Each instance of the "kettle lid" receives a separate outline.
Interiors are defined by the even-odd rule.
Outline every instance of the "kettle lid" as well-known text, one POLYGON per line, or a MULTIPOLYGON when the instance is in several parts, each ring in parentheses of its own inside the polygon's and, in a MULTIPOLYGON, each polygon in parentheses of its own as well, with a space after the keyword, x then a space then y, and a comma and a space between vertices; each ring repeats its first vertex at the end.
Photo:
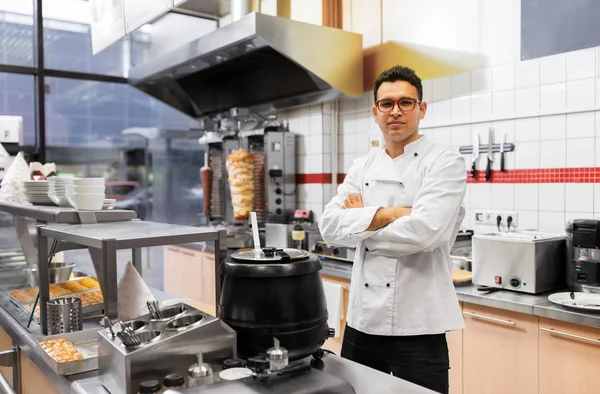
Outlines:
POLYGON ((294 261, 309 257, 309 252, 302 250, 291 248, 283 248, 265 247, 260 250, 246 250, 234 253, 233 253, 231 257, 233 261, 252 263, 250 262, 265 263, 282 263, 294 261))
POLYGON ((322 269, 321 261, 318 257, 304 250, 289 248, 264 248, 260 251, 252 250, 241 251, 233 254, 224 261, 220 266, 219 271, 226 276, 254 278, 268 278, 304 275, 316 272, 322 269))

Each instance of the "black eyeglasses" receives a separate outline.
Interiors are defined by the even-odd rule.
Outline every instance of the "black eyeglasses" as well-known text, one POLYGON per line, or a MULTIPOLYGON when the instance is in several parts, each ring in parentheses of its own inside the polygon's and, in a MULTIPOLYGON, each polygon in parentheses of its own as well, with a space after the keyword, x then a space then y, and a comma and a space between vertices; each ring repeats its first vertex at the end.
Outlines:
POLYGON ((392 111, 397 103, 399 108, 402 112, 409 112, 415 109, 417 103, 421 103, 419 100, 411 98, 403 98, 397 101, 389 99, 384 99, 376 101, 376 106, 380 112, 384 113, 388 113, 392 111))

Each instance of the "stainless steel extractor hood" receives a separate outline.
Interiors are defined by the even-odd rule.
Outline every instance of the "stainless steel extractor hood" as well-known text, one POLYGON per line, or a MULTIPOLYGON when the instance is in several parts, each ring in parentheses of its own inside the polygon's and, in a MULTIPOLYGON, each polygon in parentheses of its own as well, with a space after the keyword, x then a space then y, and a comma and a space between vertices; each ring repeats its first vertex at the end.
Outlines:
POLYGON ((335 98, 341 94, 356 97, 361 96, 363 91, 363 76, 362 35, 338 29, 323 27, 258 13, 251 13, 237 21, 161 55, 131 70, 129 80, 132 85, 165 103, 193 117, 199 117, 223 112, 235 107, 245 107, 261 112, 266 112, 335 98))

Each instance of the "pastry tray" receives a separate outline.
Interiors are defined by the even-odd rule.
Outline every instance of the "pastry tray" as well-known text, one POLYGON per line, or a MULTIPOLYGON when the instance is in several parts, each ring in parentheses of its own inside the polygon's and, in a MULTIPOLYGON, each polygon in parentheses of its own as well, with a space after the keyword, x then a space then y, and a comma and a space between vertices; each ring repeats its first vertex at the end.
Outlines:
POLYGON ((96 370, 98 369, 98 330, 88 330, 41 337, 37 338, 36 347, 36 351, 41 354, 42 359, 51 367, 54 372, 60 375, 71 375, 96 370), (57 362, 42 348, 40 343, 53 339, 59 339, 61 338, 70 341, 75 347, 84 357, 84 359, 65 362, 57 362))
MULTIPOLYGON (((94 304, 93 304, 82 307, 82 312, 84 316, 89 316, 102 311, 104 307, 104 302, 99 302, 94 304)), ((31 308, 35 301, 26 303, 23 303, 13 297, 7 293, 9 300, 18 307, 24 309, 28 314, 31 313, 31 308)), ((72 297, 78 297, 78 295, 95 292, 101 289, 96 288, 83 291, 55 296, 49 298, 52 299, 72 297)), ((34 314, 34 318, 39 324, 39 318, 38 314, 34 314)))

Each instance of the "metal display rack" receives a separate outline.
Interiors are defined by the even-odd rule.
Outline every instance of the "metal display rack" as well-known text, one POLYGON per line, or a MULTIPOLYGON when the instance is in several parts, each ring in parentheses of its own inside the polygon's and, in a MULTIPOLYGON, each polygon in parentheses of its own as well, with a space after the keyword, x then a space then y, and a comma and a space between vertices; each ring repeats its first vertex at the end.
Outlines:
MULTIPOLYGON (((48 248, 49 239, 53 240, 53 248, 56 243, 66 243, 80 247, 88 248, 104 296, 104 315, 112 319, 116 319, 118 315, 117 270, 117 250, 126 249, 131 249, 133 260, 141 260, 141 247, 149 247, 190 243, 194 242, 213 241, 215 245, 215 264, 220 264, 220 248, 219 231, 213 229, 184 226, 134 220, 123 222, 117 222, 82 224, 57 224, 41 225, 37 227, 38 245, 38 258, 37 262, 40 281, 40 321, 43 335, 47 334, 48 327, 47 316, 47 303, 49 298, 48 262, 51 257, 48 248)), ((218 299, 220 286, 216 286, 218 299)), ((215 277, 218 275, 218 267, 216 267, 215 277)))
MULTIPOLYGON (((55 223, 76 224, 90 222, 114 222, 131 220, 137 218, 136 212, 127 210, 106 210, 85 212, 77 211, 71 208, 63 208, 47 206, 41 206, 4 202, 0 202, 0 210, 13 215, 13 224, 26 261, 29 266, 36 266, 38 258, 34 239, 27 223, 27 219, 33 219, 40 223, 55 223)), ((60 245, 64 248, 55 251, 65 250, 66 245, 60 245)), ((139 263, 134 260, 134 264, 139 263)))

